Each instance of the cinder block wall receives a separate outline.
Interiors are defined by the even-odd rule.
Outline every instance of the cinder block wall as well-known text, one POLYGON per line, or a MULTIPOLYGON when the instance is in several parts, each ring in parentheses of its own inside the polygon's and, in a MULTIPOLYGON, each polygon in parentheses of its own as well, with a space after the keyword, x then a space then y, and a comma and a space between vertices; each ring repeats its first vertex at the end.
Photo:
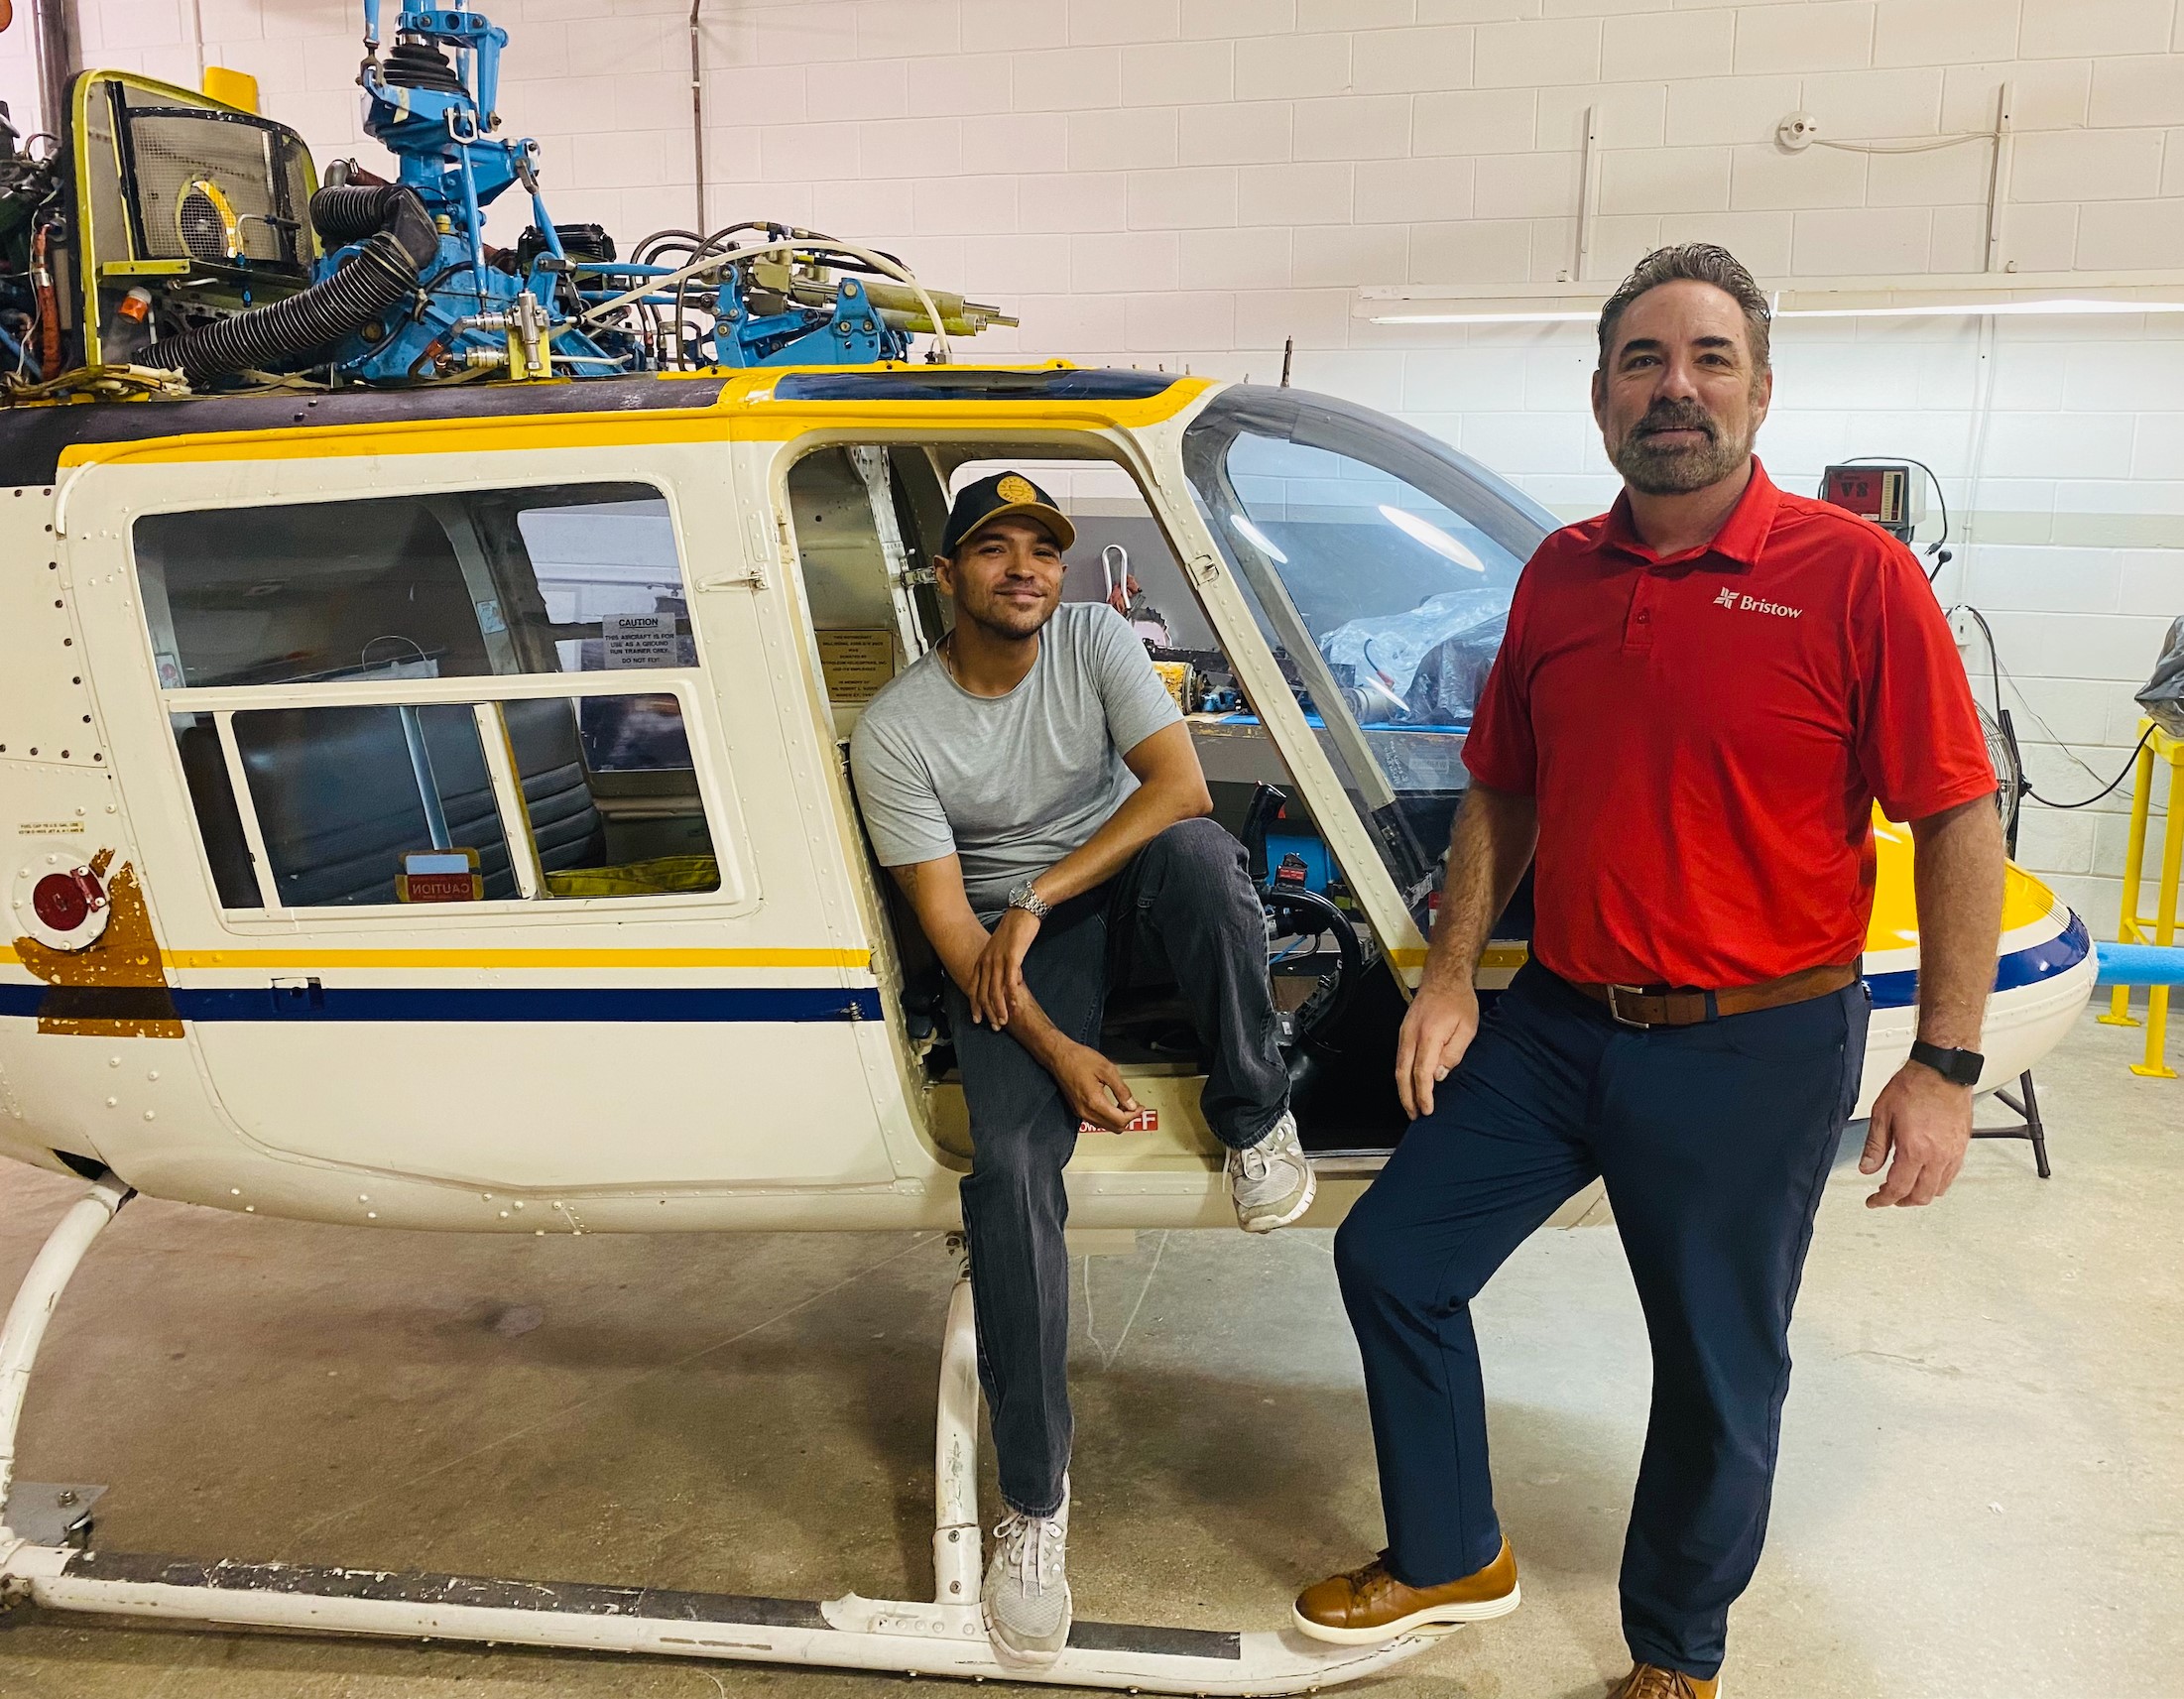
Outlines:
MULTIPOLYGON (((2019 270, 2184 267, 2184 23, 2173 0, 701 0, 709 224, 766 215, 898 250, 932 280, 1020 311, 1025 329, 980 347, 1273 379, 1285 337, 1295 338, 1295 380, 1396 412, 1480 456, 1567 515, 1597 511, 1615 491, 1584 404, 1591 353, 1584 326, 1391 327, 1352 316, 1360 284, 1551 280, 1574 261, 1580 146, 1589 107, 1604 151, 1594 275, 1611 276, 1662 240, 1717 239, 1765 276, 1981 270, 1991 150, 1984 142, 1912 153, 1779 152, 1770 139, 1783 114, 1810 110, 1829 140, 1906 142, 1989 128, 2001 84, 2014 85, 2017 134, 2003 248, 2019 270)), ((2037 786, 2057 801, 2087 796, 2120 766, 2136 733, 2132 695, 2184 596, 2184 317, 1801 322, 1779 329, 1777 406, 1759 446, 1776 479, 1807 489, 1832 457, 1916 455, 1942 476, 1954 523, 1940 596, 1987 611, 2037 786)), ((540 138, 556 218, 603 221, 624 238, 696 220, 684 0, 487 0, 512 37, 501 103, 510 131, 540 138)), ((87 59, 193 82, 204 60, 256 73, 272 113, 300 126, 323 161, 362 154, 354 87, 361 6, 341 0, 82 0, 87 59)), ((2124 825, 2123 792, 2085 811, 2030 810, 2021 851, 2105 934, 2115 930, 2124 825)), ((25 7, 0 48, 0 91, 33 112, 25 7)), ((1992 696, 1987 654, 1967 656, 1983 699, 1992 696)), ((494 227, 510 238, 528 214, 509 202, 494 227)))

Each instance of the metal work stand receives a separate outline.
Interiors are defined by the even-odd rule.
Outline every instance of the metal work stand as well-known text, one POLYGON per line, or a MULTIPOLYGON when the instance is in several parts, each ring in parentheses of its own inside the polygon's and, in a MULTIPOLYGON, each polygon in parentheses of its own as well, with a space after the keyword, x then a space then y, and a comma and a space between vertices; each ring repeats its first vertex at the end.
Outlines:
POLYGON ((1996 1090, 1994 1095, 2020 1118, 2020 1125, 1988 1129, 1975 1128, 1972 1137, 1976 1139, 2003 1139, 2028 1141, 2032 1145, 2038 1177, 2044 1180, 2053 1177, 2046 1148, 2044 1125, 2038 1105, 2032 1074, 2028 1069, 2020 1076, 2017 1096, 2005 1088, 1996 1090))

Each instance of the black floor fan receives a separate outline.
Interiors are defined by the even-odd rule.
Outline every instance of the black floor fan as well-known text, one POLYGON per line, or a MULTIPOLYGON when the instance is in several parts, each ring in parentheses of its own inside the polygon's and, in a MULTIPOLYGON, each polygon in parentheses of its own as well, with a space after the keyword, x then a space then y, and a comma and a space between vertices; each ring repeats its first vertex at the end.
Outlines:
MULTIPOLYGON (((2009 710, 2001 708, 1997 719, 1982 709, 1979 714, 1987 734, 1989 751, 1998 781, 1997 801, 2002 814, 2007 855, 2015 857, 2022 797, 2032 789, 2025 779, 2009 710)), ((1995 1096, 2019 1118, 2017 1124, 2005 1127, 1974 1129, 1972 1138, 2026 1140, 2032 1145, 2038 1176, 2044 1180, 2051 1177, 2044 1126, 2030 1069, 2021 1073, 2015 1094, 2005 1088, 1997 1090, 1995 1096)))

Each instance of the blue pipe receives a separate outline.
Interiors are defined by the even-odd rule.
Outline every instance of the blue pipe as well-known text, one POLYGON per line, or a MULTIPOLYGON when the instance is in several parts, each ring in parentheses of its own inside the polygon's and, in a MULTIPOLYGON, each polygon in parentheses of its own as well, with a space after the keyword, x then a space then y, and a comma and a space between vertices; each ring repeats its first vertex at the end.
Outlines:
POLYGON ((2184 946, 2163 946, 2100 942, 2095 945, 2099 962, 2098 986, 2184 986, 2184 946))

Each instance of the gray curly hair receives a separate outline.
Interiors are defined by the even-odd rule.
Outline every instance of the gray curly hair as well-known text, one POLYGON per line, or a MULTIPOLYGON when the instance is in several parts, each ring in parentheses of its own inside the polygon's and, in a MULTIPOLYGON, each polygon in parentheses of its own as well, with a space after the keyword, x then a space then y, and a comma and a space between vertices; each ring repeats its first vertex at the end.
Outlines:
POLYGON ((1735 300, 1745 314, 1756 373, 1769 369, 1770 308, 1766 298, 1745 266, 1723 247, 1705 243, 1691 243, 1659 248, 1643 257, 1604 304, 1598 321, 1599 365, 1605 371, 1623 312, 1639 297, 1657 287, 1675 281, 1697 281, 1716 286, 1735 300))

